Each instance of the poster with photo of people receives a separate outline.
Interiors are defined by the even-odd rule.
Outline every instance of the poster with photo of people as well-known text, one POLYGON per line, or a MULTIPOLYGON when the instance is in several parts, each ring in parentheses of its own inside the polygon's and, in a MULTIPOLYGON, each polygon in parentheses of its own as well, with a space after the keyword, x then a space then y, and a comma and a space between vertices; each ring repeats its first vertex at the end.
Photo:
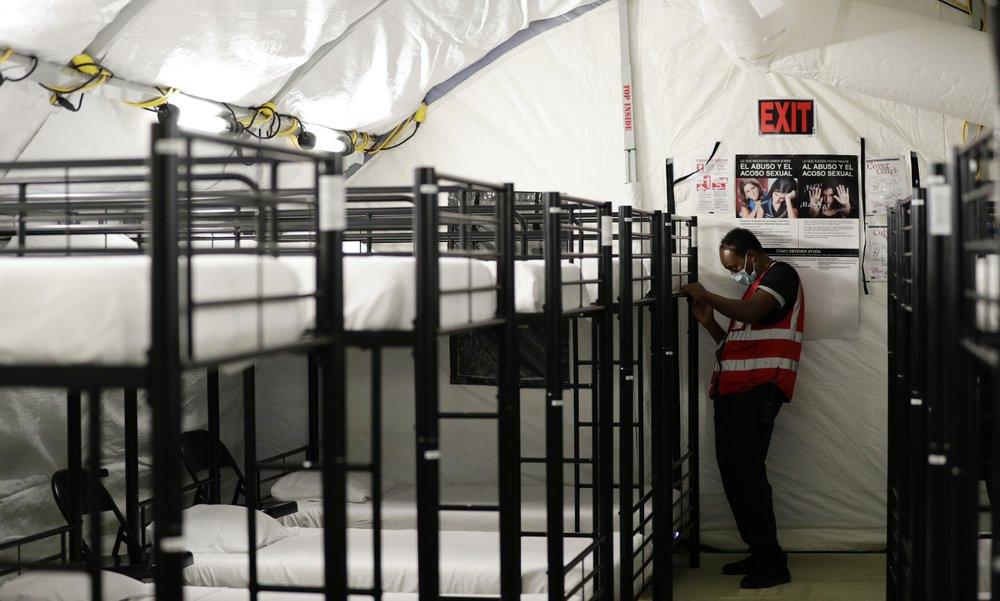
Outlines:
POLYGON ((849 339, 858 337, 860 318, 858 295, 844 294, 845 289, 860 287, 860 204, 858 158, 852 155, 735 155, 734 205, 737 224, 754 232, 760 240, 766 253, 791 264, 797 269, 811 297, 827 299, 825 311, 808 321, 808 337, 849 339))
POLYGON ((742 219, 793 219, 797 218, 826 219, 857 219, 859 215, 859 198, 857 157, 849 155, 736 155, 735 176, 735 217, 742 219))

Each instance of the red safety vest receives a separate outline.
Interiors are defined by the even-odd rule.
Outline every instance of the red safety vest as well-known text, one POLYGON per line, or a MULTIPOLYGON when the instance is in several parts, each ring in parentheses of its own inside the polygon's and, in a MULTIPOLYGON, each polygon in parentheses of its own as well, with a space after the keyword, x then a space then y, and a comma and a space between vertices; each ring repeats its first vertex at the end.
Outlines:
MULTIPOLYGON (((767 383, 774 383, 789 401, 792 397, 801 353, 805 314, 805 308, 803 287, 800 281, 793 307, 781 321, 772 325, 765 325, 758 323, 748 324, 732 320, 719 355, 712 381, 713 396, 739 393, 767 383)), ((752 283, 742 297, 743 301, 752 298, 770 267, 752 283)))

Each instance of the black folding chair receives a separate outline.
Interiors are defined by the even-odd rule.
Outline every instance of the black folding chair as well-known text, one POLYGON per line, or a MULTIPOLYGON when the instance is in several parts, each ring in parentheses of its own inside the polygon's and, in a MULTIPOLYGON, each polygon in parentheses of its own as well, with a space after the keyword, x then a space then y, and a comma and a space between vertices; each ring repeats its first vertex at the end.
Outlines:
MULTIPOLYGON (((103 484, 90 478, 87 470, 80 469, 79 474, 81 493, 81 516, 96 512, 101 513, 112 512, 119 524, 112 552, 115 567, 121 564, 120 550, 122 543, 128 544, 134 542, 141 545, 138 533, 133 532, 129 529, 125 518, 103 484)), ((74 526, 72 511, 69 505, 70 485, 70 469, 63 469, 54 473, 51 478, 51 486, 54 499, 56 504, 68 525, 74 526)), ((84 540, 81 549, 85 559, 90 552, 84 540)), ((105 477, 109 474, 105 468, 98 473, 98 477, 105 477)))
MULTIPOLYGON (((197 486, 193 503, 210 503, 211 496, 209 492, 212 481, 209 475, 202 477, 201 474, 210 474, 212 441, 209 432, 203 428, 182 433, 180 441, 181 445, 181 459, 193 483, 197 486)), ((242 470, 225 444, 219 441, 219 458, 220 478, 222 470, 230 469, 236 480, 231 505, 245 505, 246 501, 247 482, 242 470)), ((259 508, 272 517, 277 518, 293 514, 297 511, 297 502, 284 502, 271 504, 259 508)))

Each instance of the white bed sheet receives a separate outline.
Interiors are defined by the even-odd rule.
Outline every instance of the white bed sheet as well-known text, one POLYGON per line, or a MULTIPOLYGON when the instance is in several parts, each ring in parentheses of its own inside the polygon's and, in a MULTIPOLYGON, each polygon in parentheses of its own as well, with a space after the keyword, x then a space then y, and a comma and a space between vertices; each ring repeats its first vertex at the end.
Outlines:
MULTIPOLYGON (((133 365, 146 363, 150 340, 150 258, 146 256, 81 257, 29 257, 0 259, 0 312, 4 317, 4 327, 0 329, 0 364, 84 364, 133 365)), ((196 309, 194 316, 194 358, 208 359, 255 349, 260 341, 268 347, 296 341, 307 326, 305 304, 299 300, 265 305, 196 309), (263 327, 258 340, 258 317, 263 327)), ((192 293, 195 301, 243 298, 259 295, 292 295, 300 288, 295 272, 273 258, 231 255, 194 257, 192 273, 192 293)))
MULTIPOLYGON (((344 256, 344 310, 345 328, 350 331, 412 330, 416 307, 416 274, 415 259, 410 256, 344 256)), ((492 319, 497 314, 496 292, 484 291, 471 294, 463 294, 441 295, 440 326, 446 328, 492 319)), ((439 259, 439 285, 441 290, 488 286, 496 282, 487 261, 449 257, 439 259)), ((300 281, 299 293, 312 293, 316 287, 315 258, 304 256, 289 256, 278 259, 297 273, 300 281)), ((314 320, 313 304, 309 303, 309 321, 314 320)))
MULTIPOLYGON (((416 529, 415 487, 402 486, 383 493, 382 504, 382 528, 388 530, 416 529)), ((493 532, 498 531, 498 515, 493 512, 471 511, 447 511, 440 514, 441 530, 493 532)), ((522 491, 521 518, 522 530, 543 532, 546 528, 545 490, 543 486, 523 486, 522 491)), ((484 485, 451 485, 444 488, 441 499, 443 503, 465 503, 488 504, 498 501, 495 487, 484 485)), ((307 528, 322 528, 324 524, 322 501, 297 501, 298 509, 297 513, 278 519, 282 524, 307 528)), ((373 528, 372 503, 347 503, 348 528, 373 528)), ((585 531, 591 528, 592 505, 590 491, 585 489, 581 494, 580 513, 580 530, 585 531)), ((564 526, 567 532, 575 528, 574 494, 572 488, 566 488, 564 492, 565 518, 564 526)), ((673 496, 675 502, 680 493, 675 490, 673 496)), ((617 522, 617 502, 614 509, 617 522)), ((675 513, 675 520, 679 513, 679 506, 675 513)))
MULTIPOLYGON (((497 533, 441 531, 440 536, 441 593, 499 594, 499 542, 497 533)), ((316 529, 301 529, 299 533, 258 550, 258 578, 262 584, 321 586, 323 582, 323 531, 316 529)), ((382 576, 384 591, 412 593, 417 592, 417 533, 413 530, 384 530, 382 534, 382 576)), ((193 565, 184 569, 185 583, 196 586, 246 588, 248 579, 248 559, 246 554, 195 554, 193 565)), ((348 561, 349 586, 359 588, 371 587, 373 577, 372 530, 350 529, 348 533, 349 556, 348 561)), ((546 540, 539 537, 522 539, 522 588, 525 593, 543 593, 546 589, 546 540)), ((580 553, 590 542, 586 539, 565 539, 565 556, 568 560, 580 553)), ((572 587, 574 576, 569 576, 566 582, 572 587)))

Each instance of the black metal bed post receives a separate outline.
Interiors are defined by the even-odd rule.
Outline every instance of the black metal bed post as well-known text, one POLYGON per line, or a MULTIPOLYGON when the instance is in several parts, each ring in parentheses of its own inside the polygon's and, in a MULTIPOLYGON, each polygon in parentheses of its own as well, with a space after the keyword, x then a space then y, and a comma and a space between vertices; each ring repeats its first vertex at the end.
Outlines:
POLYGON ((619 392, 618 415, 619 428, 618 461, 619 519, 619 599, 628 600, 633 599, 634 579, 633 540, 634 519, 633 502, 633 439, 634 433, 633 342, 632 219, 631 206, 623 205, 618 209, 619 275, 618 313, 619 345, 619 392))
POLYGON ((926 444, 926 412, 924 382, 925 367, 924 358, 926 327, 925 304, 924 300, 927 293, 925 280, 925 261, 926 191, 921 188, 919 196, 914 197, 911 205, 910 236, 910 286, 911 326, 907 334, 910 350, 908 367, 910 423, 910 458, 912 478, 910 482, 911 523, 910 540, 912 548, 911 573, 912 599, 916 601, 926 598, 925 579, 927 574, 926 515, 926 475, 929 462, 934 460, 929 456, 926 444))
POLYGON ((210 444, 209 455, 209 475, 210 481, 208 489, 208 503, 217 504, 221 502, 221 456, 220 411, 219 407, 220 393, 219 373, 216 368, 207 369, 207 418, 210 444))
POLYGON ((561 238, 562 212, 560 194, 552 192, 543 194, 545 211, 544 218, 545 320, 544 325, 546 374, 545 417, 545 450, 546 516, 548 575, 548 592, 550 601, 563 601, 565 595, 563 530, 564 526, 563 453, 563 383, 561 364, 560 326, 562 321, 561 284, 561 238))
MULTIPOLYGON (((940 368, 946 364, 948 352, 943 345, 946 333, 942 328, 950 316, 945 302, 946 268, 943 255, 944 243, 942 238, 950 233, 933 227, 929 217, 924 221, 928 225, 927 234, 923 237, 924 265, 922 302, 928 313, 934 312, 939 318, 926 320, 926 332, 923 338, 925 386, 927 469, 924 489, 926 513, 926 535, 924 539, 926 562, 925 588, 929 599, 949 598, 945 586, 947 580, 945 548, 947 507, 945 501, 947 483, 948 455, 945 381, 949 370, 940 368)), ((934 168, 935 173, 928 181, 928 217, 943 210, 929 205, 946 202, 949 216, 951 200, 944 177, 944 165, 937 164, 934 168)))
POLYGON ((323 512, 324 518, 324 568, 325 600, 330 601, 346 601, 348 596, 346 479, 347 456, 347 429, 346 352, 344 343, 343 296, 343 231, 346 227, 346 194, 340 157, 333 155, 316 166, 315 181, 318 194, 317 251, 317 322, 320 333, 330 339, 317 354, 320 379, 319 391, 323 395, 319 452, 322 465, 323 512))
POLYGON ((242 371, 244 453, 244 479, 248 545, 248 585, 250 601, 257 601, 259 590, 257 563, 256 511, 258 507, 258 483, 256 463, 257 458, 256 445, 255 368, 251 365, 242 371))
POLYGON ((504 321, 501 327, 498 382, 498 443, 500 455, 499 468, 499 496, 500 563, 501 575, 500 590, 502 599, 519 599, 521 592, 521 571, 520 416, 520 404, 518 366, 518 337, 515 298, 514 186, 506 183, 503 193, 498 195, 496 209, 499 215, 498 250, 500 264, 497 269, 500 316, 504 321))
POLYGON ((307 430, 307 441, 306 460, 312 462, 319 461, 319 437, 320 424, 318 359, 315 352, 309 352, 307 356, 307 407, 308 411, 307 430))
POLYGON ((124 438, 125 470, 125 514, 128 536, 127 541, 128 561, 129 565, 136 565, 143 562, 144 551, 139 537, 142 527, 139 504, 138 457, 138 423, 137 408, 138 398, 137 389, 127 387, 124 391, 124 438))
MULTIPOLYGON (((700 426, 699 422, 700 408, 699 343, 699 324, 688 301, 687 322, 687 376, 688 408, 687 415, 688 423, 689 483, 689 529, 688 534, 689 556, 689 567, 700 568, 700 426)), ((692 216, 688 224, 689 239, 687 268, 689 281, 698 281, 698 224, 696 216, 692 216)))
POLYGON ((82 424, 81 393, 80 389, 69 389, 67 393, 67 458, 69 495, 68 493, 69 525, 72 529, 69 534, 69 560, 76 562, 81 561, 83 553, 82 511, 83 501, 82 460, 81 456, 82 446, 82 424))
MULTIPOLYGON (((959 319, 958 326, 952 334, 955 352, 953 366, 956 370, 959 393, 953 414, 951 445, 955 469, 951 470, 952 516, 953 543, 951 549, 953 598, 963 601, 977 598, 978 576, 978 544, 978 511, 969 511, 978 507, 975 468, 975 443, 968 440, 968 436, 977 441, 978 419, 974 358, 963 352, 962 342, 969 333, 967 319, 959 319)), ((956 172, 953 214, 956 228, 953 246, 955 253, 955 274, 954 285, 959 288, 956 308, 960 313, 970 307, 963 297, 967 283, 975 281, 975 261, 966 253, 965 242, 968 218, 964 210, 962 192, 967 185, 966 175, 960 167, 956 172)), ((955 151, 952 158, 957 163, 961 163, 961 153, 955 151)))
MULTIPOLYGON (((99 388, 88 390, 88 469, 85 477, 88 481, 86 492, 94 496, 100 485, 99 481, 101 470, 101 392, 99 388)), ((88 502, 87 504, 92 510, 89 515, 90 538, 86 566, 90 578, 91 599, 103 599, 101 570, 102 566, 102 541, 103 535, 102 522, 103 512, 96 510, 96 503, 88 502)))
POLYGON ((663 422, 665 396, 664 391, 664 357, 663 334, 667 298, 671 293, 670 280, 664 277, 664 261, 670 261, 669 245, 663 245, 665 229, 663 212, 654 210, 652 219, 651 270, 653 291, 655 298, 651 319, 650 362, 650 379, 652 402, 650 408, 650 434, 652 473, 651 480, 653 512, 652 518, 653 540, 653 601, 667 601, 672 598, 672 579, 673 575, 672 556, 673 539, 672 534, 672 489, 668 456, 666 452, 663 422))
POLYGON ((440 317, 437 233, 437 212, 438 192, 437 179, 433 168, 422 167, 416 170, 414 215, 416 274, 416 314, 414 326, 414 345, 416 420, 416 435, 418 555, 418 591, 421 599, 438 600, 440 590, 439 559, 440 452, 437 414, 439 409, 438 387, 437 331, 440 317))
POLYGON ((897 440, 895 390, 896 390, 895 317, 896 290, 895 283, 895 256, 897 209, 890 206, 887 211, 887 351, 888 376, 887 389, 887 447, 888 451, 887 472, 887 541, 886 564, 886 593, 887 601, 894 601, 898 598, 897 581, 898 570, 896 553, 898 521, 896 517, 898 504, 898 473, 896 464, 897 440))
MULTIPOLYGON (((945 455, 947 463, 956 468, 960 467, 954 442, 960 409, 966 400, 962 395, 962 379, 958 348, 958 339, 963 307, 962 290, 962 234, 960 185, 962 180, 958 152, 953 150, 948 178, 951 184, 950 213, 952 225, 952 234, 944 239, 942 278, 943 300, 943 315, 940 344, 945 351, 942 362, 942 411, 937 418, 943 421, 943 437, 947 445, 945 455)), ((940 578, 944 594, 941 598, 959 599, 956 578, 961 574, 955 563, 959 550, 955 543, 954 533, 958 531, 955 515, 962 509, 957 503, 956 474, 949 470, 942 470, 942 518, 944 536, 941 542, 941 553, 940 578)))
POLYGON ((180 443, 181 414, 180 407, 181 391, 180 332, 177 234, 178 222, 178 157, 184 147, 177 137, 177 126, 173 118, 153 125, 151 171, 152 254, 150 383, 149 398, 152 406, 153 430, 154 508, 155 592, 157 599, 182 599, 182 547, 180 443))
POLYGON ((609 600, 614 598, 614 453, 614 390, 613 371, 614 367, 613 328, 614 313, 613 298, 613 208, 609 201, 600 208, 600 241, 599 298, 602 312, 598 320, 598 342, 599 382, 598 393, 599 443, 596 462, 599 492, 598 519, 599 523, 598 534, 601 541, 600 550, 600 587, 602 599, 609 600))

